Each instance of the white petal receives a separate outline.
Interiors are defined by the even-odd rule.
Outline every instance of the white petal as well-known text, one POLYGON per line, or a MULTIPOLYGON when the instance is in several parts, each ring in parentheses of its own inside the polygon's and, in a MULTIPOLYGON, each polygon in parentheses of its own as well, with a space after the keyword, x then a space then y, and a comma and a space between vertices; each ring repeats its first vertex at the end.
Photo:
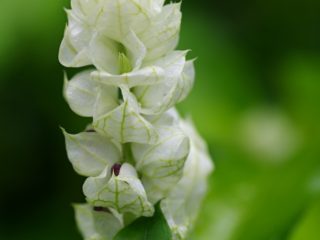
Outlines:
POLYGON ((165 1, 166 0, 140 0, 140 1, 143 6, 147 6, 147 7, 152 13, 156 14, 160 12, 161 12, 163 5, 165 1))
POLYGON ((180 123, 180 118, 179 114, 175 108, 172 108, 160 115, 150 115, 145 117, 150 123, 156 127, 169 126, 173 126, 171 127, 178 126, 180 123))
POLYGON ((185 56, 187 53, 187 51, 176 51, 167 55, 163 58, 153 62, 150 62, 150 66, 135 70, 131 72, 120 75, 114 75, 104 71, 96 71, 92 73, 93 79, 107 85, 113 85, 117 86, 124 85, 128 86, 130 88, 136 86, 145 86, 136 90, 139 94, 139 97, 143 97, 144 90, 148 89, 149 85, 164 82, 165 80, 169 81, 173 78, 176 79, 181 77, 185 64, 185 56))
POLYGON ((119 105, 118 93, 119 91, 117 87, 110 86, 99 84, 98 83, 97 99, 94 108, 94 112, 93 116, 95 120, 101 117, 107 113, 110 112, 118 107, 119 105))
POLYGON ((153 60, 161 57, 171 51, 175 48, 178 42, 180 29, 181 19, 180 2, 175 4, 170 4, 163 7, 162 12, 152 19, 150 27, 140 35, 138 35, 147 48, 147 55, 145 61, 153 60))
POLYGON ((69 35, 72 43, 77 50, 80 51, 85 48, 88 47, 88 44, 92 38, 93 30, 88 26, 73 13, 73 11, 67 10, 68 20, 69 35))
POLYGON ((152 67, 146 67, 139 70, 128 73, 127 73, 120 75, 113 75, 106 72, 94 71, 91 75, 93 79, 101 83, 102 84, 118 86, 122 85, 126 85, 130 88, 135 86, 144 85, 149 85, 157 83, 163 80, 164 72, 162 68, 154 66, 150 66, 152 67))
POLYGON ((145 186, 148 195, 151 202, 155 203, 167 195, 169 191, 180 179, 182 174, 184 163, 189 153, 189 138, 177 127, 161 127, 158 131, 160 136, 158 144, 152 145, 140 144, 132 143, 132 151, 134 158, 137 162, 136 167, 138 171, 142 174, 142 180, 145 186))
POLYGON ((165 0, 155 0, 151 1, 154 5, 155 6, 159 8, 162 8, 164 4, 165 0))
POLYGON ((167 63, 165 64, 165 60, 161 60, 161 61, 158 65, 163 65, 164 70, 166 77, 166 79, 160 83, 150 86, 139 86, 134 88, 133 91, 139 101, 141 105, 141 113, 149 115, 150 114, 160 114, 173 106, 181 101, 187 96, 191 89, 193 85, 194 78, 193 63, 192 61, 186 62, 185 57, 186 52, 179 52, 177 51, 172 53, 167 56, 167 63))
POLYGON ((97 23, 98 30, 107 34, 108 34, 108 37, 121 42, 123 38, 127 35, 131 28, 136 34, 137 34, 146 30, 150 23, 150 11, 138 0, 113 0, 111 1, 104 1, 103 11, 99 16, 97 23))
POLYGON ((80 231, 85 240, 111 240, 123 226, 122 218, 109 212, 98 212, 93 210, 93 207, 88 204, 76 204, 74 205, 76 220, 77 224, 80 231))
MULTIPOLYGON (((95 34, 102 35, 109 40, 98 41, 98 46, 93 45, 94 50, 90 50, 92 57, 102 49, 104 45, 108 45, 110 41, 118 42, 124 45, 127 51, 128 56, 131 60, 134 69, 138 70, 148 50, 147 61, 154 60, 173 50, 177 44, 181 18, 180 4, 170 4, 163 7, 163 0, 152 1, 146 0, 118 0, 108 1, 98 0, 93 2, 86 0, 72 0, 72 10, 68 11, 69 23, 71 30, 69 36, 63 42, 63 51, 61 51, 61 61, 64 65, 69 66, 76 67, 90 64, 88 57, 88 46, 92 38, 95 34), (83 46, 85 42, 85 47, 79 47, 79 44, 83 46)), ((103 50, 101 53, 102 56, 98 57, 95 61, 96 66, 101 69, 107 70, 108 73, 116 73, 114 64, 118 62, 109 60, 118 56, 112 52, 109 48, 107 56, 103 58, 103 50), (103 61, 106 57, 108 61, 103 61)))
POLYGON ((111 142, 108 138, 102 136, 97 133, 93 132, 83 132, 79 134, 74 135, 70 134, 63 130, 65 138, 68 157, 74 168, 77 173, 84 176, 97 176, 104 170, 107 165, 112 165, 117 162, 119 162, 121 157, 121 153, 117 146, 111 142))
POLYGON ((93 35, 89 48, 90 53, 90 57, 93 63, 99 71, 105 72, 109 74, 121 74, 122 67, 119 63, 119 54, 125 54, 129 61, 130 65, 130 69, 138 69, 141 65, 142 61, 145 56, 146 50, 143 44, 137 37, 133 31, 129 31, 127 34, 122 37, 121 41, 117 41, 113 40, 105 35, 97 33, 93 35))
POLYGON ((96 130, 101 133, 111 137, 118 141, 122 143, 130 142, 147 143, 153 144, 158 140, 158 136, 157 132, 154 128, 144 117, 140 115, 138 105, 135 98, 126 87, 122 87, 122 93, 124 98, 124 102, 118 107, 111 111, 108 111, 103 114, 94 117, 93 125, 96 130))
POLYGON ((180 102, 184 100, 188 95, 192 89, 194 84, 195 75, 194 62, 192 59, 191 61, 187 61, 184 67, 181 78, 179 82, 179 87, 177 88, 181 89, 181 93, 179 97, 178 102, 180 102))
POLYGON ((119 0, 107 1, 99 0, 94 2, 85 0, 72 0, 72 10, 68 11, 70 30, 68 36, 63 43, 63 51, 61 51, 61 61, 65 66, 75 67, 87 65, 91 63, 88 55, 90 54, 93 62, 99 69, 112 73, 118 73, 117 61, 118 51, 110 47, 110 42, 121 43, 126 49, 126 53, 131 61, 134 69, 138 69, 141 65, 143 60, 149 61, 156 59, 173 50, 177 43, 181 17, 180 4, 170 4, 162 8, 163 1, 135 0, 119 0), (91 39, 95 35, 103 35, 103 39, 95 40, 91 39), (148 50, 148 55, 146 60, 145 57, 148 50))
POLYGON ((184 68, 186 61, 186 56, 189 51, 172 51, 161 58, 149 63, 162 68, 163 68, 167 77, 172 76, 170 77, 175 77, 180 76, 184 68))
POLYGON ((73 77, 69 82, 65 76, 64 87, 64 96, 70 107, 74 112, 81 116, 88 117, 92 116, 94 107, 97 97, 97 83, 91 79, 90 75, 93 70, 88 70, 81 72, 73 77))
POLYGON ((71 6, 72 10, 80 19, 92 20, 87 22, 92 23, 96 22, 96 18, 101 10, 103 6, 103 2, 105 2, 105 0, 94 0, 96 1, 88 0, 71 0, 71 6))
POLYGON ((110 177, 111 168, 106 168, 104 172, 100 176, 96 177, 92 177, 88 178, 84 184, 83 189, 88 201, 96 206, 100 206, 114 209, 121 213, 131 213, 138 217, 139 216, 152 216, 154 211, 152 204, 148 200, 144 188, 137 176, 135 169, 129 164, 125 163, 121 167, 119 175, 117 176, 113 173, 110 177))
POLYGON ((76 48, 76 47, 71 36, 70 30, 67 26, 64 35, 64 37, 60 46, 59 53, 59 62, 63 65, 67 67, 80 67, 88 65, 91 63, 89 58, 88 57, 87 49, 86 47, 81 49, 76 48))
POLYGON ((119 67, 118 60, 119 54, 119 50, 118 43, 115 41, 101 34, 96 33, 93 37, 92 41, 90 43, 90 57, 94 65, 98 70, 103 71, 114 74, 118 74, 120 70, 119 67))
POLYGON ((175 239, 185 239, 187 232, 191 229, 197 215, 207 187, 207 178, 213 168, 213 164, 208 153, 207 148, 204 142, 198 134, 190 122, 182 122, 181 126, 183 129, 189 136, 191 140, 191 146, 190 153, 184 167, 183 176, 179 182, 175 186, 170 193, 169 197, 165 199, 161 202, 161 207, 170 227, 175 235, 175 239))
POLYGON ((136 70, 140 68, 143 60, 145 58, 146 52, 146 48, 144 45, 137 36, 135 32, 131 30, 122 38, 124 39, 120 42, 125 46, 126 50, 126 53, 132 64, 133 69, 136 70))

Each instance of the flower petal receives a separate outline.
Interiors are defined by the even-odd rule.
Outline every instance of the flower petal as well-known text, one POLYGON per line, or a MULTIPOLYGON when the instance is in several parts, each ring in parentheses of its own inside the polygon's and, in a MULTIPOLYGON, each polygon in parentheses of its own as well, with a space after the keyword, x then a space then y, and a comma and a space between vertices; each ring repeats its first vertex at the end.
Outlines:
POLYGON ((90 0, 71 0, 71 6, 73 13, 83 20, 86 20, 88 24, 92 25, 97 22, 97 18, 103 7, 103 2, 104 4, 105 0, 95 0, 94 2, 90 0))
POLYGON ((93 125, 96 130, 101 133, 109 136, 122 143, 130 142, 147 143, 153 144, 158 140, 158 136, 157 132, 154 128, 143 116, 139 114, 139 108, 135 98, 132 94, 127 88, 122 86, 121 90, 123 95, 124 101, 120 106, 111 111, 107 111, 103 114, 101 113, 94 117, 93 125))
POLYGON ((129 69, 136 69, 140 68, 142 62, 145 56, 146 50, 143 44, 137 37, 133 31, 129 31, 127 34, 122 37, 121 41, 116 41, 110 38, 105 35, 97 33, 94 34, 89 46, 90 57, 92 62, 97 68, 98 70, 107 74, 121 74, 123 67, 119 62, 119 57, 121 54, 125 55, 128 59, 130 64, 129 69))
POLYGON ((120 70, 118 62, 119 53, 119 49, 118 44, 117 42, 101 34, 96 33, 93 37, 89 47, 90 51, 90 57, 94 66, 99 70, 114 74, 118 74, 120 70))
POLYGON ((113 75, 106 72, 94 71, 91 75, 93 79, 101 83, 102 84, 118 86, 122 85, 126 85, 130 88, 135 86, 144 85, 149 85, 157 83, 163 80, 164 72, 162 68, 154 66, 150 66, 152 67, 146 67, 139 70, 128 73, 127 73, 120 75, 113 75))
POLYGON ((60 46, 59 53, 59 62, 63 65, 67 67, 82 67, 90 64, 91 63, 89 58, 88 57, 87 49, 86 47, 79 49, 76 47, 71 35, 70 28, 67 26, 65 30, 64 37, 60 46))
POLYGON ((138 70, 141 66, 142 62, 145 57, 146 53, 146 48, 141 40, 139 39, 134 31, 130 29, 130 31, 124 36, 122 41, 121 42, 124 46, 126 49, 126 53, 131 61, 133 68, 133 70, 138 70))
POLYGON ((179 126, 180 124, 180 118, 179 114, 175 108, 172 108, 160 115, 149 115, 145 117, 152 125, 158 128, 164 126, 179 126))
POLYGON ((112 165, 120 160, 121 156, 121 150, 107 138, 104 137, 95 132, 83 132, 75 135, 69 134, 64 130, 63 131, 65 138, 68 157, 74 168, 77 173, 84 176, 96 176, 100 174, 104 169, 108 165, 112 165))
POLYGON ((97 83, 91 79, 90 75, 93 70, 86 70, 75 75, 69 82, 65 75, 64 88, 64 96, 70 107, 74 112, 81 116, 88 117, 92 116, 94 107, 97 97, 97 83))
POLYGON ((180 102, 184 100, 188 95, 192 89, 194 84, 195 75, 194 62, 193 60, 189 60, 191 61, 187 61, 184 67, 182 75, 180 80, 179 83, 178 89, 180 89, 181 93, 179 97, 178 102, 180 102))
POLYGON ((167 195, 169 191, 181 178, 185 161, 189 153, 189 138, 177 127, 161 127, 158 131, 160 137, 158 143, 154 145, 140 144, 132 143, 132 153, 137 163, 136 168, 142 175, 142 179, 151 203, 155 203, 167 195))
POLYGON ((107 167, 100 176, 88 178, 84 184, 83 189, 88 201, 96 206, 100 206, 114 209, 121 213, 131 213, 137 216, 152 216, 154 211, 152 204, 148 200, 142 184, 138 178, 136 171, 130 164, 125 163, 121 167, 119 175, 111 174, 111 168, 107 167))
POLYGON ((123 226, 122 218, 119 215, 104 211, 102 212, 93 211, 93 207, 88 204, 75 204, 74 207, 77 225, 79 229, 85 240, 111 240, 123 226))
POLYGON ((193 86, 194 76, 193 62, 191 61, 185 62, 185 56, 186 52, 175 51, 170 54, 156 63, 155 64, 163 67, 166 77, 166 79, 158 84, 156 84, 149 86, 140 86, 133 88, 133 93, 135 94, 141 105, 141 113, 149 115, 161 114, 170 108, 177 103, 183 100, 188 94, 193 86))
MULTIPOLYGON (((147 54, 145 62, 157 59, 163 56, 174 49, 178 42, 180 29, 181 19, 181 13, 180 9, 181 5, 179 2, 175 4, 169 4, 164 6, 160 14, 159 14, 152 19, 151 24, 148 29, 138 36, 145 45, 147 49, 147 54)), ((162 1, 159 1, 161 5, 162 1)))
POLYGON ((132 29, 137 35, 141 32, 145 31, 150 24, 150 16, 151 12, 141 1, 137 0, 113 0, 111 1, 104 1, 103 8, 96 25, 99 31, 104 32, 109 37, 117 41, 121 41, 128 33, 132 29))
POLYGON ((156 14, 160 12, 161 12, 163 5, 165 1, 166 0, 151 0, 153 1, 147 0, 140 0, 142 5, 147 7, 152 13, 156 14))
POLYGON ((175 235, 174 239, 185 239, 187 232, 191 229, 199 210, 201 202, 206 191, 207 183, 207 178, 213 168, 213 164, 208 153, 205 143, 198 134, 191 123, 187 121, 182 121, 181 126, 182 128, 190 138, 191 142, 191 146, 190 153, 184 167, 183 176, 179 182, 175 186, 170 193, 168 197, 161 202, 161 207, 170 227, 175 235))
POLYGON ((119 89, 116 87, 104 85, 98 83, 97 98, 94 108, 93 113, 94 111, 93 118, 95 119, 99 118, 109 112, 115 109, 119 106, 119 101, 118 97, 119 89))

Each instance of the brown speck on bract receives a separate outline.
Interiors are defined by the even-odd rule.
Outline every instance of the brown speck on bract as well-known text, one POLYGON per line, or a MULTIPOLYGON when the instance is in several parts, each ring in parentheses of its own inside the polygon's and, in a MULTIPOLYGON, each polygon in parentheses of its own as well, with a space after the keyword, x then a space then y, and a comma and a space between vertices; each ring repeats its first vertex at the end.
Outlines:
POLYGON ((117 176, 120 174, 120 170, 122 165, 119 163, 117 163, 113 165, 111 169, 111 173, 114 173, 116 177, 117 176))
POLYGON ((105 212, 110 213, 110 210, 107 208, 99 206, 94 206, 93 209, 94 211, 99 212, 105 212))

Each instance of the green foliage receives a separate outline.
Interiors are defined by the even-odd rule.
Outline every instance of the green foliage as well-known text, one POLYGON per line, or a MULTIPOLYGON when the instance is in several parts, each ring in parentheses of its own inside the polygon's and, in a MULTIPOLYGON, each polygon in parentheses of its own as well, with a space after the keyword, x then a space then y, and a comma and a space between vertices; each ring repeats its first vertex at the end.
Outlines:
POLYGON ((153 217, 142 217, 136 220, 118 233, 114 239, 115 240, 171 240, 171 232, 162 212, 160 208, 160 204, 157 204, 155 213, 153 217))
POLYGON ((291 237, 287 239, 292 240, 318 240, 320 235, 320 230, 319 226, 320 222, 320 201, 318 201, 308 209, 306 213, 298 224, 296 228, 294 230, 291 237))

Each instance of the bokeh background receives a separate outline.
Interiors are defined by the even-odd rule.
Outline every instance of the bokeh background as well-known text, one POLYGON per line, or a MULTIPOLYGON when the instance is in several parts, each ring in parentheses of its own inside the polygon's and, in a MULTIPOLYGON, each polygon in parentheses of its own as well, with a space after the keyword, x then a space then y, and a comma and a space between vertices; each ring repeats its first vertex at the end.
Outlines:
MULTIPOLYGON (((207 141, 217 169, 210 179, 209 192, 202 209, 199 220, 191 239, 200 240, 320 240, 320 34, 320 1, 314 0, 293 1, 285 0, 253 1, 219 0, 183 0, 183 22, 179 49, 193 49, 189 57, 198 57, 196 64, 198 74, 193 93, 178 107, 183 115, 191 115, 200 132, 207 141)), ((62 97, 63 69, 58 62, 57 55, 66 20, 63 8, 69 6, 69 0, 0 0, 0 217, 0 240, 81 239, 75 226, 71 202, 83 202, 81 187, 83 179, 75 174, 67 160, 63 137, 58 126, 62 126, 72 132, 79 132, 90 119, 81 118, 72 113, 62 97)))

